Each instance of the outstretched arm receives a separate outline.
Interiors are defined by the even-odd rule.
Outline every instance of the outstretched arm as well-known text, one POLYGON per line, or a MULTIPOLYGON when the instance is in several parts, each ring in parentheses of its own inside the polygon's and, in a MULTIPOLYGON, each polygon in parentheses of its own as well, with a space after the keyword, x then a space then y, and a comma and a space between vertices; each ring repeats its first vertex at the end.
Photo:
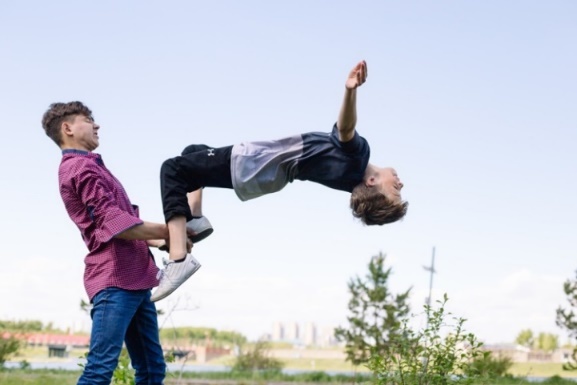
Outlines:
POLYGON ((168 239, 168 229, 165 224, 155 223, 143 221, 143 223, 130 228, 114 236, 116 238, 128 240, 153 240, 168 239))
POLYGON ((344 98, 338 118, 337 125, 339 135, 339 139, 342 143, 351 140, 354 136, 357 118, 356 107, 356 89, 365 82, 368 74, 366 62, 363 60, 354 67, 349 74, 345 86, 345 93, 344 98))

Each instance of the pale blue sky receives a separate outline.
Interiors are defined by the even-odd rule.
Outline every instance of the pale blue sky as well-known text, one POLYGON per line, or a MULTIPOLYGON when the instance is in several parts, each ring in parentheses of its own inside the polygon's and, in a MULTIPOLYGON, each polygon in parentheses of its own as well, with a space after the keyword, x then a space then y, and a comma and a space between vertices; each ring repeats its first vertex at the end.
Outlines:
POLYGON ((397 291, 413 286, 414 311, 419 311, 428 290, 428 276, 421 266, 430 263, 431 247, 437 246, 436 298, 448 292, 452 312, 469 319, 466 327, 487 342, 511 341, 522 328, 564 334, 555 327, 555 308, 563 303, 562 283, 577 270, 576 200, 577 133, 577 3, 570 1, 356 1, 325 1, 254 1, 193 1, 5 2, 0 5, 0 126, 5 137, 0 146, 3 181, 0 198, 1 222, 0 319, 41 319, 65 326, 87 327, 89 320, 78 309, 79 300, 86 297, 82 284, 84 245, 65 212, 57 190, 58 148, 44 135, 39 120, 51 102, 81 100, 91 108, 100 127, 101 153, 108 167, 121 180, 145 220, 162 222, 158 175, 161 162, 192 142, 221 146, 245 140, 271 139, 305 131, 328 131, 336 119, 348 70, 361 59, 368 60, 369 78, 358 94, 358 131, 370 141, 373 164, 395 166, 405 185, 404 196, 411 204, 404 222, 382 227, 364 227, 349 215, 348 194, 299 181, 276 194, 242 204, 231 190, 206 190, 204 211, 215 227, 215 233, 193 249, 204 267, 160 308, 179 297, 199 306, 197 310, 173 313, 174 324, 236 329, 252 337, 270 331, 274 321, 316 322, 320 326, 342 324, 347 314, 347 280, 364 272, 371 256, 383 250, 395 271, 390 285, 397 291))

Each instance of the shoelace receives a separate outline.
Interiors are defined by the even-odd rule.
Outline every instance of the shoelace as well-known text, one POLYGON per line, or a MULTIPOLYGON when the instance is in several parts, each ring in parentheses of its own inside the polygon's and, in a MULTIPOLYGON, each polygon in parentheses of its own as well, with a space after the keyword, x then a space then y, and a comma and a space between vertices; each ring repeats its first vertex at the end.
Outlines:
POLYGON ((165 273, 166 268, 171 264, 171 261, 169 259, 163 258, 162 261, 164 268, 165 269, 159 269, 157 273, 156 278, 157 280, 161 280, 165 273))

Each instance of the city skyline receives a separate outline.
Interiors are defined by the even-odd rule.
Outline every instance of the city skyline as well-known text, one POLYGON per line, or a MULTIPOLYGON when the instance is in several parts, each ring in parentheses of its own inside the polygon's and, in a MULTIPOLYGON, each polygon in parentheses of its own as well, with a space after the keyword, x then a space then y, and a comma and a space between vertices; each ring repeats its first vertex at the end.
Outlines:
POLYGON ((293 321, 278 321, 272 324, 272 333, 263 335, 270 338, 268 339, 273 342, 286 342, 294 345, 327 347, 337 345, 337 342, 334 336, 334 327, 326 325, 318 326, 315 322, 309 321, 301 322, 301 323, 293 321))

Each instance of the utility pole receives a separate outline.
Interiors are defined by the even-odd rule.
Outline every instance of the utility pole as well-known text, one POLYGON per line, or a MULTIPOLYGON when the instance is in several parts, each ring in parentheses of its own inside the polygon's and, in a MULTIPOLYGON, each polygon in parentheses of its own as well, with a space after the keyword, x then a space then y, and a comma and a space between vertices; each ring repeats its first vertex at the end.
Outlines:
MULTIPOLYGON (((426 271, 430 272, 429 294, 426 300, 426 303, 430 309, 430 307, 432 302, 432 295, 433 279, 435 272, 436 274, 435 265, 435 247, 433 247, 432 250, 432 258, 431 265, 429 266, 423 266, 423 267, 426 271)), ((428 328, 429 318, 429 310, 427 310, 427 326, 428 328)))
MULTIPOLYGON (((432 296, 433 278, 436 272, 435 267, 435 248, 433 245, 432 252, 432 258, 430 266, 422 266, 426 271, 430 272, 429 294, 426 300, 427 309, 426 314, 427 318, 426 323, 426 329, 427 331, 429 326, 430 320, 430 312, 432 300, 432 296)), ((428 365, 428 358, 423 356, 422 360, 423 374, 426 373, 428 365)), ((428 341, 426 339, 425 344, 428 344, 428 341)))

